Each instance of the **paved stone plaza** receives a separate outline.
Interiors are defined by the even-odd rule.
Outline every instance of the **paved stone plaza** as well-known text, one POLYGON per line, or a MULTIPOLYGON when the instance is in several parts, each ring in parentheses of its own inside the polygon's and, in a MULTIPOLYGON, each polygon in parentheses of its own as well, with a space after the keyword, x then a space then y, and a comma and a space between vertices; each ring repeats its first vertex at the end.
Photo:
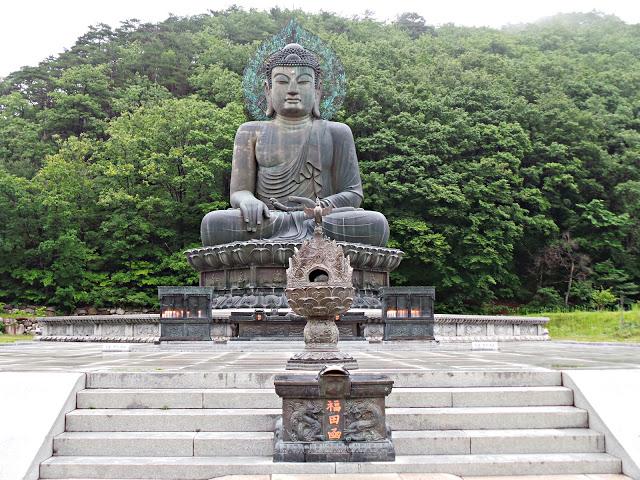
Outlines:
MULTIPOLYGON (((87 343, 24 342, 0 346, 0 371, 150 371, 238 371, 269 372, 282 371, 289 357, 304 348, 303 342, 255 342, 206 343, 147 345, 143 344, 122 345, 87 343)), ((352 353, 359 363, 361 370, 384 372, 395 371, 446 370, 527 370, 534 368, 564 370, 573 369, 640 368, 640 345, 571 343, 550 341, 531 343, 502 343, 498 351, 473 351, 463 345, 435 345, 413 342, 398 342, 383 344, 369 344, 365 342, 341 342, 341 348, 352 353)))
POLYGON ((241 341, 228 343, 114 344, 86 343, 27 342, 0 346, 0 375, 4 376, 5 402, 16 420, 25 418, 47 430, 23 429, 22 419, 4 434, 4 454, 18 469, 39 472, 41 478, 190 478, 207 479, 231 473, 256 474, 226 477, 235 480, 277 480, 354 479, 379 480, 490 480, 477 475, 501 475, 565 473, 571 475, 527 477, 540 480, 625 480, 630 478, 613 473, 634 471, 636 395, 627 386, 637 384, 636 372, 640 372, 640 345, 556 342, 502 343, 498 351, 472 351, 469 345, 410 342, 371 344, 360 340, 340 344, 358 360, 361 372, 387 373, 396 383, 386 411, 395 437, 396 461, 367 463, 273 463, 273 427, 280 412, 278 398, 272 390, 273 376, 283 372, 288 357, 304 348, 303 341, 241 341), (51 400, 49 411, 35 406, 45 397, 51 400), (587 392, 599 415, 587 402, 581 391, 587 392), (25 459, 18 466, 16 447, 25 459), (454 474, 426 474, 444 470, 454 474), (47 434, 44 451, 39 447, 47 434))

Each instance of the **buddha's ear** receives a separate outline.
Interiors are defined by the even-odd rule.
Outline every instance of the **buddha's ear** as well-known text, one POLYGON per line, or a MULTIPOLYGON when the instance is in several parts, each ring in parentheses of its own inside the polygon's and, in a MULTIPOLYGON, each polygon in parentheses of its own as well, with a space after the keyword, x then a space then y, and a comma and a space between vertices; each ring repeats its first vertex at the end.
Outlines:
POLYGON ((313 108, 312 112, 312 116, 319 119, 321 118, 320 108, 320 104, 322 95, 322 85, 320 81, 317 88, 316 88, 314 105, 313 108))
POLYGON ((264 84, 265 98, 266 96, 267 106, 265 113, 266 116, 270 118, 274 115, 275 111, 274 111, 272 102, 271 93, 271 89, 267 80, 265 80, 264 84))

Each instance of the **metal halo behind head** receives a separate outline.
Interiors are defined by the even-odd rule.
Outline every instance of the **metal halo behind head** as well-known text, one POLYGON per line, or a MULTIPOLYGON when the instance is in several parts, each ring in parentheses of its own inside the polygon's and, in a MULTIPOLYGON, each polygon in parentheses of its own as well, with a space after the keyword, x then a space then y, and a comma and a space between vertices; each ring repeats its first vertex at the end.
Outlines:
POLYGON ((243 79, 243 90, 246 107, 250 115, 256 120, 269 120, 265 112, 267 108, 267 102, 264 90, 266 75, 265 67, 274 54, 292 44, 299 44, 314 54, 318 59, 321 73, 322 89, 322 97, 320 105, 320 113, 322 118, 328 120, 338 111, 343 102, 346 91, 346 79, 343 66, 336 54, 325 42, 315 35, 303 29, 295 20, 291 20, 279 33, 261 45, 244 70, 243 79))

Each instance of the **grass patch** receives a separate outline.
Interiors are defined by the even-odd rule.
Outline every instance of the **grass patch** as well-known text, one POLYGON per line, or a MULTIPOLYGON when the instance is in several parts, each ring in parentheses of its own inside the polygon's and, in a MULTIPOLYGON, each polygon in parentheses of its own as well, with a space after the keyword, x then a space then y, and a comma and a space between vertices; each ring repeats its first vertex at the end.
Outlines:
POLYGON ((33 335, 10 335, 0 334, 0 344, 5 343, 13 343, 17 341, 29 341, 33 339, 33 335))
POLYGON ((557 312, 544 313, 543 315, 551 318, 547 327, 552 340, 568 340, 602 342, 629 342, 636 343, 640 342, 640 307, 633 310, 624 312, 616 311, 591 311, 557 312))
POLYGON ((45 316, 43 315, 37 315, 34 313, 28 313, 24 312, 14 313, 4 312, 0 314, 0 318, 8 319, 29 318, 34 318, 37 316, 45 316))

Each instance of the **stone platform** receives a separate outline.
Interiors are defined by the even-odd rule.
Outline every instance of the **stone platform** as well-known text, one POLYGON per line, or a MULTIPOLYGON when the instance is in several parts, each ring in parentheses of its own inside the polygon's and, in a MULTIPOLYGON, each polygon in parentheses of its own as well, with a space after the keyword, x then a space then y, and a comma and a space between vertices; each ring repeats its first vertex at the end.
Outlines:
MULTIPOLYGON (((193 249, 186 252, 187 262, 200 274, 200 287, 215 287, 213 309, 259 308, 286 308, 288 304, 284 292, 286 285, 286 270, 289 265, 289 260, 302 245, 302 242, 246 241, 193 249)), ((338 242, 353 268, 353 284, 356 291, 353 308, 380 308, 379 292, 382 287, 389 286, 389 273, 397 268, 401 261, 403 253, 401 250, 359 244, 338 242)))
MULTIPOLYGON (((151 344, 67 343, 31 341, 0 345, 0 371, 88 371, 173 372, 190 372, 200 378, 204 375, 214 376, 223 371, 265 382, 273 378, 273 372, 285 372, 284 365, 293 353, 303 350, 303 341, 281 341, 231 342, 225 344, 216 344, 212 342, 180 342, 157 345, 151 344)), ((368 370, 378 373, 399 372, 397 379, 405 373, 427 373, 431 371, 443 371, 443 379, 452 371, 476 372, 537 370, 542 369, 640 369, 640 344, 599 344, 568 342, 500 342, 498 351, 471 350, 471 344, 454 343, 444 344, 404 341, 375 344, 360 341, 340 342, 341 347, 353 354, 359 363, 361 373, 368 370)))
MULTIPOLYGON (((152 343, 159 341, 161 332, 159 314, 142 314, 140 315, 106 315, 41 317, 37 319, 42 331, 41 341, 96 342, 152 343)), ((436 314, 434 326, 435 340, 442 343, 466 343, 484 341, 510 342, 515 341, 543 341, 549 338, 545 327, 548 321, 546 317, 463 315, 436 314)), ((364 321, 354 327, 352 322, 343 326, 342 334, 361 338, 370 342, 381 342, 383 334, 380 309, 353 309, 349 312, 364 313, 364 321)), ((245 338, 251 332, 251 328, 238 329, 231 318, 232 313, 237 312, 251 313, 255 309, 214 309, 211 327, 211 337, 220 341, 226 341, 238 336, 238 332, 247 332, 245 338)), ((300 321, 284 329, 275 324, 271 325, 252 322, 260 327, 259 331, 252 327, 258 335, 254 338, 263 337, 274 338, 283 336, 285 332, 289 335, 298 333, 301 339, 304 322, 300 321)), ((279 312, 288 312, 288 309, 280 309, 279 312)))

